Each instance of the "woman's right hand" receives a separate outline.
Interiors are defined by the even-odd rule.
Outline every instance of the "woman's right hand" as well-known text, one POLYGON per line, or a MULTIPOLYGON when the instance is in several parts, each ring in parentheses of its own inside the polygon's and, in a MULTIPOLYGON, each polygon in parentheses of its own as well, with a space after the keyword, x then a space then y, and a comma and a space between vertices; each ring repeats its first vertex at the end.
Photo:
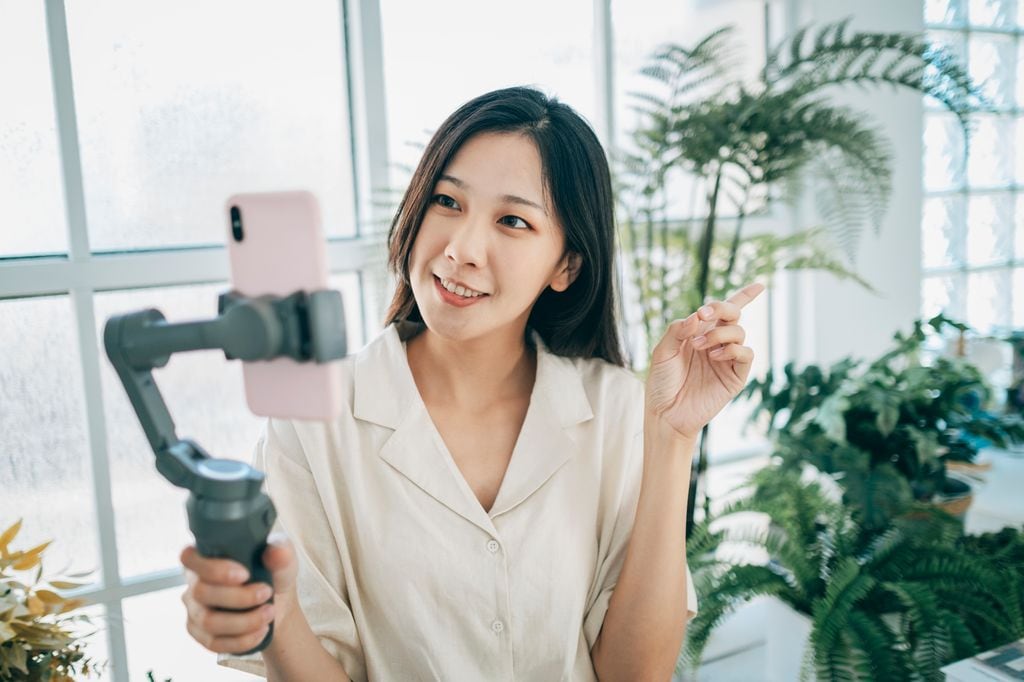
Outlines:
POLYGON ((263 555, 264 566, 271 572, 274 589, 262 582, 245 584, 249 577, 246 568, 234 560, 202 557, 193 544, 187 547, 181 553, 180 560, 186 570, 188 586, 181 598, 187 609, 187 629, 190 635, 205 648, 216 653, 239 653, 251 650, 261 643, 266 636, 270 622, 278 620, 298 603, 295 591, 297 564, 294 551, 288 540, 270 541, 263 555), (274 603, 267 603, 273 595, 274 603))

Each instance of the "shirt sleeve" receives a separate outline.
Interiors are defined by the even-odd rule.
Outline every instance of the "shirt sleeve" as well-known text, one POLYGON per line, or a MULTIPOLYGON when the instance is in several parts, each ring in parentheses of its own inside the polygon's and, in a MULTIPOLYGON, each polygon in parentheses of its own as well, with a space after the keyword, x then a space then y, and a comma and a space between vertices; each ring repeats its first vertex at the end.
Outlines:
MULTIPOLYGON (((601 630, 611 597, 620 575, 633 526, 638 502, 642 475, 643 454, 642 433, 634 437, 632 450, 623 473, 623 483, 617 511, 610 518, 614 519, 609 542, 604 543, 598 565, 597 587, 585 613, 583 629, 588 648, 592 649, 601 630)), ((687 565, 686 572, 688 621, 697 614, 698 601, 690 571, 687 565)))
MULTIPOLYGON (((266 421, 254 451, 252 466, 266 473, 265 487, 277 510, 278 518, 274 526, 275 531, 283 531, 293 543, 298 561, 297 591, 300 606, 312 630, 324 648, 341 663, 347 674, 353 680, 366 680, 364 656, 351 609, 338 544, 340 540, 331 527, 292 421, 271 418, 266 421)), ((244 656, 218 654, 219 665, 266 677, 266 670, 261 653, 244 656)))

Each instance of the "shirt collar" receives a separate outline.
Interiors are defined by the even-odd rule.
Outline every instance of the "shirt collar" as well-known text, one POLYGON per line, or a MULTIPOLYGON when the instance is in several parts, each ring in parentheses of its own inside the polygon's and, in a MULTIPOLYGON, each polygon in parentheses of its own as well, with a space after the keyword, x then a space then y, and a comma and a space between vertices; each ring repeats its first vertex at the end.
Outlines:
POLYGON ((537 334, 531 334, 537 349, 537 373, 527 413, 497 496, 490 510, 485 511, 452 460, 423 403, 408 365, 404 342, 416 329, 392 325, 356 357, 355 365, 354 417, 392 429, 392 433, 381 444, 378 456, 436 500, 491 535, 496 536, 495 518, 514 509, 530 497, 578 452, 574 425, 594 418, 579 369, 573 360, 551 354, 537 334))

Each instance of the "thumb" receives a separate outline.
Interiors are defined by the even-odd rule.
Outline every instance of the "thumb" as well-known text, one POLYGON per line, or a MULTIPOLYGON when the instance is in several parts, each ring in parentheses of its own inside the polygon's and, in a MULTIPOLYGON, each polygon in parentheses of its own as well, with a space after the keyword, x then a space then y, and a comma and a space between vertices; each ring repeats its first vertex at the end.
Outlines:
POLYGON ((285 593, 294 591, 295 587, 298 569, 296 554, 292 542, 282 534, 275 534, 268 538, 268 546, 264 551, 262 557, 264 565, 271 574, 275 593, 285 593))

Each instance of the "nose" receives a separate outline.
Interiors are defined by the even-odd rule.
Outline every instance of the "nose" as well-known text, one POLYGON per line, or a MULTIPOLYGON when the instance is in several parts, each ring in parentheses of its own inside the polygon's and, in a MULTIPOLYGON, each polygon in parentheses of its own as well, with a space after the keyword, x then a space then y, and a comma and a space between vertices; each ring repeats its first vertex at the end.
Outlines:
POLYGON ((453 228, 444 251, 445 257, 455 265, 482 267, 486 265, 487 259, 488 241, 490 237, 490 226, 485 220, 477 219, 467 219, 453 228))

